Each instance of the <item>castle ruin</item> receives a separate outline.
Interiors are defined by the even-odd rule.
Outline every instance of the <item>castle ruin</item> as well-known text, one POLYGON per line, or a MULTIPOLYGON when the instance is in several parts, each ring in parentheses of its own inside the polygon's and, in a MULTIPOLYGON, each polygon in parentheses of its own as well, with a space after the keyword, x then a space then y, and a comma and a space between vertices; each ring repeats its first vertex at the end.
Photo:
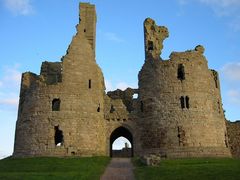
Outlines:
POLYGON ((147 18, 144 23, 145 61, 138 75, 138 89, 128 88, 124 91, 118 90, 105 93, 104 77, 95 59, 96 19, 95 6, 88 3, 80 3, 80 21, 76 28, 77 32, 68 48, 67 52, 60 62, 42 62, 40 75, 28 72, 22 74, 18 116, 16 127, 14 151, 13 157, 42 156, 75 156, 112 155, 112 144, 120 135, 126 138, 132 143, 131 156, 140 155, 157 154, 163 157, 171 158, 186 157, 231 157, 228 136, 221 98, 218 72, 208 69, 207 61, 204 55, 204 46, 198 45, 195 49, 182 52, 172 52, 169 60, 162 60, 160 56, 163 48, 163 40, 169 36, 167 27, 156 25, 153 19, 147 18), (133 98, 133 94, 138 94, 138 98, 133 98))

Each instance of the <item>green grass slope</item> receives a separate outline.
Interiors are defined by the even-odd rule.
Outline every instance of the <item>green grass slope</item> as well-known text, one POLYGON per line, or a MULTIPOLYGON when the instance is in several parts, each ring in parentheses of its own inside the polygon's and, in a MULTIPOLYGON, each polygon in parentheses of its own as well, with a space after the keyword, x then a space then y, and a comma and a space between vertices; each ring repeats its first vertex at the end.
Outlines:
POLYGON ((141 180, 240 180, 240 159, 220 158, 215 159, 213 158, 206 158, 202 159, 201 158, 197 159, 189 159, 167 160, 162 160, 159 166, 153 167, 149 167, 142 164, 139 159, 134 159, 135 173, 136 179, 141 180))
POLYGON ((47 179, 56 179, 60 180, 65 179, 69 180, 73 179, 94 180, 99 180, 111 158, 105 157, 94 157, 72 158, 58 158, 41 157, 37 158, 7 158, 0 161, 0 180, 28 179, 38 180, 47 179))

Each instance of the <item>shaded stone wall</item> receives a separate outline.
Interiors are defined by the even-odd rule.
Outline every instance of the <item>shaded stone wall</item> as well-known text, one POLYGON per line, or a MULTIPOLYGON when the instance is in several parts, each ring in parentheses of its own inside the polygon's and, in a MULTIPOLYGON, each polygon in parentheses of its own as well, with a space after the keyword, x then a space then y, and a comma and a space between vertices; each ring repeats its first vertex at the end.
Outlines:
POLYGON ((228 132, 228 136, 230 149, 233 156, 234 157, 240 158, 240 121, 233 122, 227 121, 226 122, 228 132))

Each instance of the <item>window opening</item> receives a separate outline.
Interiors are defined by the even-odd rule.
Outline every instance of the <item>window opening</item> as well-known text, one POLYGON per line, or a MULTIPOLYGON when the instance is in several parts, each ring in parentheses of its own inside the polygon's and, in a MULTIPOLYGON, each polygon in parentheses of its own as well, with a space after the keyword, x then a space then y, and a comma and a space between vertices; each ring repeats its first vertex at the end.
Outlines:
POLYGON ((60 111, 60 106, 61 102, 60 99, 53 99, 52 104, 52 111, 60 111))
POLYGON ((56 126, 54 127, 55 131, 55 137, 54 135, 55 141, 55 145, 58 146, 62 146, 63 144, 63 131, 59 129, 59 126, 56 126))
POLYGON ((137 99, 138 97, 138 93, 134 93, 132 97, 132 99, 137 99))
POLYGON ((113 113, 115 110, 114 106, 112 105, 111 104, 110 113, 113 113))
POLYGON ((182 95, 180 98, 181 107, 182 109, 186 107, 185 106, 184 97, 182 95))
POLYGON ((97 112, 100 112, 100 105, 99 103, 97 110, 97 112))
POLYGON ((177 127, 178 135, 179 146, 185 146, 186 145, 186 141, 185 132, 182 126, 179 126, 177 127))
POLYGON ((186 104, 186 108, 189 109, 189 97, 187 95, 185 98, 186 104))
POLYGON ((144 108, 143 101, 140 102, 140 107, 142 113, 144 110, 144 108))
POLYGON ((179 64, 178 67, 178 73, 177 78, 180 80, 184 80, 185 78, 185 72, 183 64, 179 64))
POLYGON ((88 84, 90 90, 92 85, 91 83, 91 79, 89 79, 89 83, 88 84))
POLYGON ((153 50, 153 41, 148 41, 148 50, 153 50))

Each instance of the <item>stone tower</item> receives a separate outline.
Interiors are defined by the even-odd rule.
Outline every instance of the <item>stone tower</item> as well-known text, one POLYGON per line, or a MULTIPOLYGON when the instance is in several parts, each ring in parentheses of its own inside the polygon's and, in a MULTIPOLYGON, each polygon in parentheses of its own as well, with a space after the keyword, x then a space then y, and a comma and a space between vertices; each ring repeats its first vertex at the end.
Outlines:
POLYGON ((101 155, 106 154, 104 111, 104 101, 105 89, 103 76, 101 70, 96 63, 95 58, 95 47, 96 17, 95 6, 87 3, 80 3, 80 22, 77 26, 77 32, 68 48, 67 53, 62 59, 62 62, 51 63, 43 61, 40 76, 29 72, 22 74, 20 99, 18 117, 16 129, 14 152, 14 156, 20 156, 53 155, 62 156, 74 154, 81 155, 101 155))
POLYGON ((167 27, 157 26, 153 20, 149 18, 144 21, 145 47, 146 60, 139 74, 139 101, 141 107, 139 113, 140 141, 143 154, 154 153, 158 153, 162 156, 172 157, 225 156, 230 156, 228 145, 225 121, 220 93, 220 86, 217 72, 213 70, 208 69, 207 61, 203 54, 205 49, 199 45, 193 50, 182 52, 173 52, 170 56, 170 60, 162 60, 159 55, 161 54, 163 40, 168 36, 168 32, 167 27))
POLYGON ((156 154, 162 157, 204 157, 208 156, 215 157, 219 156, 226 157, 231 156, 228 143, 227 133, 221 99, 218 75, 216 71, 208 69, 207 61, 204 55, 204 47, 199 45, 193 50, 182 52, 173 52, 168 60, 162 60, 160 56, 163 48, 163 40, 169 36, 168 29, 163 26, 157 26, 153 19, 147 18, 144 23, 145 61, 139 75, 139 89, 128 88, 123 91, 119 89, 106 93, 102 71, 96 63, 95 56, 96 26, 96 17, 95 6, 88 3, 80 3, 80 21, 76 28, 77 32, 67 50, 66 54, 60 62, 42 62, 40 75, 28 72, 22 74, 18 116, 16 127, 14 151, 13 156, 17 157, 34 156, 70 156, 115 155, 112 147, 115 140, 122 136, 130 140, 131 148, 127 154, 131 156, 136 155, 142 156, 152 154, 156 154), (133 94, 138 94, 138 98, 134 98, 133 94))

